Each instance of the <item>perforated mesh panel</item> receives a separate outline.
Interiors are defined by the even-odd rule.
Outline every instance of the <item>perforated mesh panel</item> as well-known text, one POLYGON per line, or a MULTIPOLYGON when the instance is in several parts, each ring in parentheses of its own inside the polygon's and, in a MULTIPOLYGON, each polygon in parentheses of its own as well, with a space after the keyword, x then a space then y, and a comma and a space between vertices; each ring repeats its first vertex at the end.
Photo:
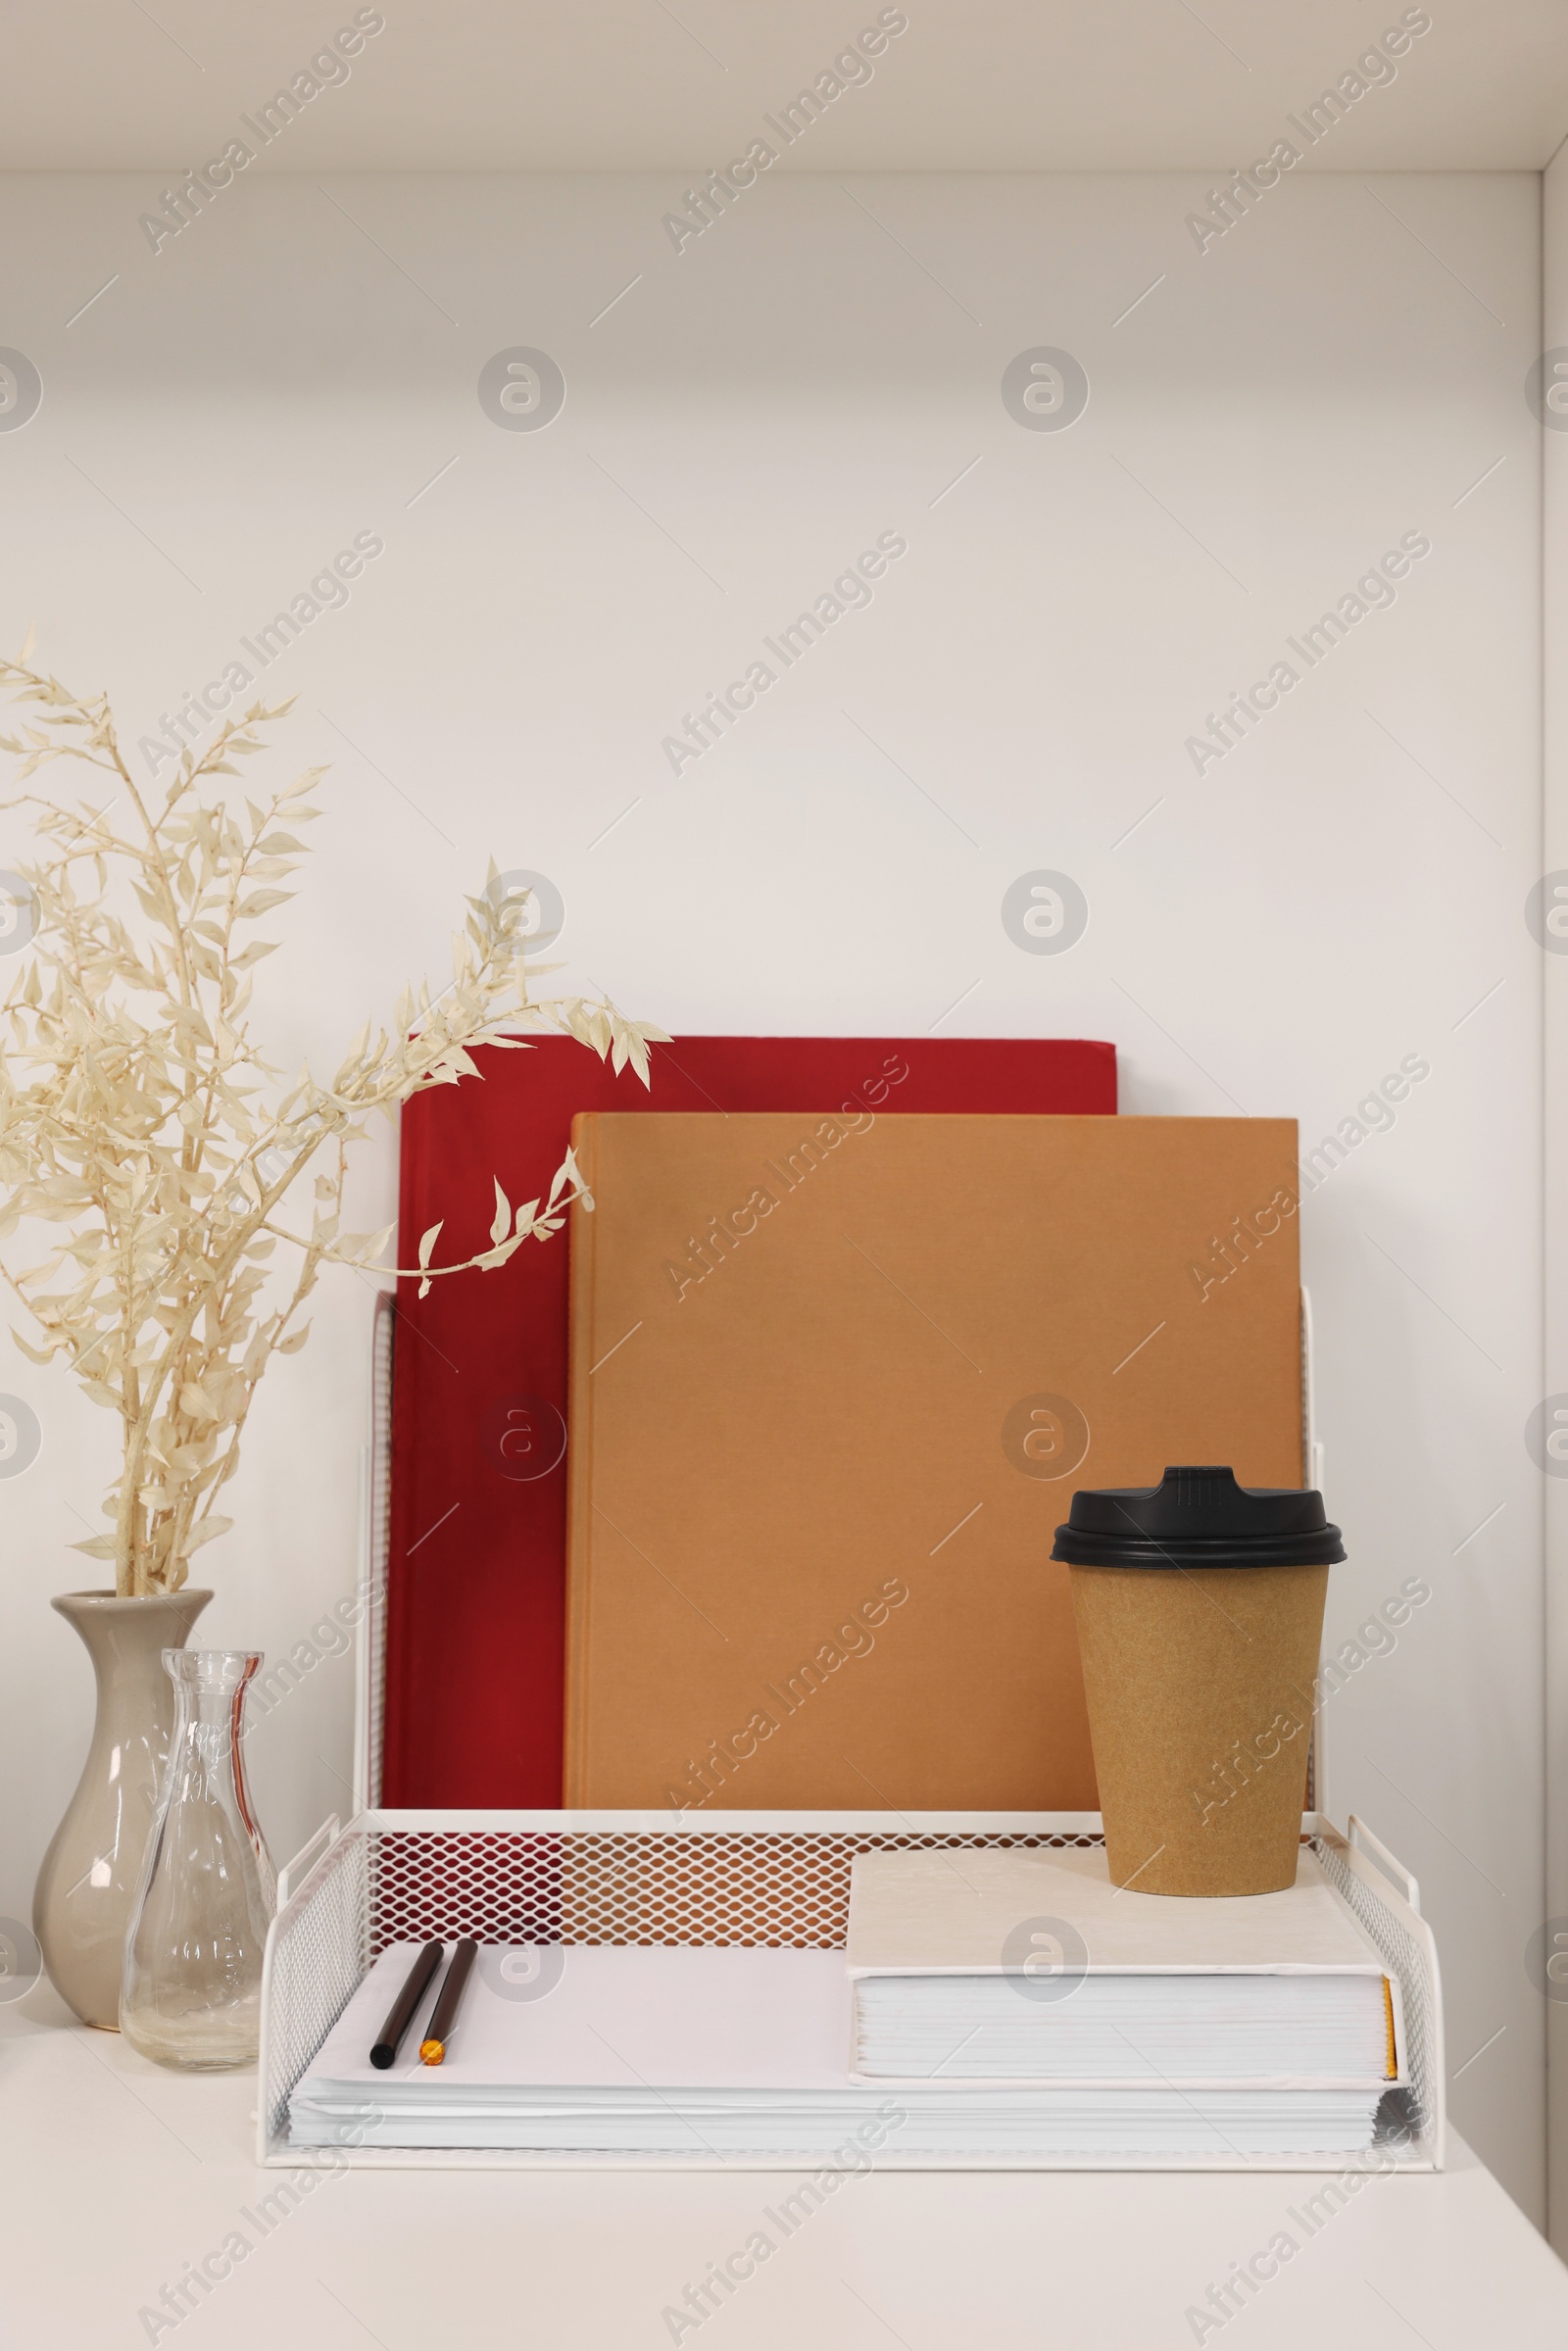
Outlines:
POLYGON ((370 1838, 352 1831, 340 1837, 306 1881, 308 1896, 291 1901, 276 1921, 266 1990, 262 2065, 263 2109, 269 2135, 283 2128, 289 2094, 360 1984, 375 1953, 371 1938, 370 1838))
POLYGON ((373 1809, 381 1800, 385 1678, 385 1622, 390 1543, 391 1423, 396 1335, 396 1302, 390 1291, 377 1297, 372 1327, 371 1395, 371 1435, 369 1451, 367 1536, 368 1553, 364 1569, 368 1609, 364 1623, 368 1650, 364 1720, 360 1735, 365 1740, 363 1800, 373 1809))
POLYGON ((1348 1863, 1342 1848, 1316 1837, 1311 1842, 1327 1878, 1345 1899, 1376 1946, 1401 1989, 1406 2046, 1404 2055, 1411 2085, 1406 2117, 1413 2131, 1431 2130, 1437 2111, 1437 2087, 1433 2068, 1437 2040, 1430 1976, 1425 1953, 1402 1924, 1348 1863))
POLYGON ((875 1849, 1099 1845, 1099 1836, 1069 1833, 1018 1833, 978 1836, 865 1832, 689 1834, 590 1832, 476 1834, 417 1831, 372 1831, 373 1950, 396 1940, 466 1934, 482 1941, 748 1945, 842 1948, 847 1935, 851 1865, 855 1853, 875 1849))

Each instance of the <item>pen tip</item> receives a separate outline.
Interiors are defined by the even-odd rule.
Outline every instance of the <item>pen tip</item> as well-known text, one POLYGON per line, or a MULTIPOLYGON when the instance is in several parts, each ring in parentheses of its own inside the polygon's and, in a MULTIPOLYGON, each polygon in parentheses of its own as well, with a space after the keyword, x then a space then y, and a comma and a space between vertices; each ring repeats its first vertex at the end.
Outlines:
POLYGON ((422 2063, 428 2066, 440 2065, 443 2061, 445 2052, 443 2042, 435 2039, 427 2039, 421 2043, 419 2055, 422 2063))

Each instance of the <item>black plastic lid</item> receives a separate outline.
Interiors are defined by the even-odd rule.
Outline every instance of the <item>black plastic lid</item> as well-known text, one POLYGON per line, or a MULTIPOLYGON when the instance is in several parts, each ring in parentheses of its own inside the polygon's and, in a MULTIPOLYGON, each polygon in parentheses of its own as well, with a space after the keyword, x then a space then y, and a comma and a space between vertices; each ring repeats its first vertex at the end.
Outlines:
POLYGON ((1321 1494, 1314 1491, 1241 1488, 1230 1466, 1167 1466, 1158 1487, 1115 1490, 1081 1490, 1073 1494, 1068 1521, 1057 1528, 1051 1557, 1078 1565, 1163 1568, 1243 1568, 1252 1566, 1337 1563, 1347 1558, 1339 1528, 1326 1520, 1321 1494))

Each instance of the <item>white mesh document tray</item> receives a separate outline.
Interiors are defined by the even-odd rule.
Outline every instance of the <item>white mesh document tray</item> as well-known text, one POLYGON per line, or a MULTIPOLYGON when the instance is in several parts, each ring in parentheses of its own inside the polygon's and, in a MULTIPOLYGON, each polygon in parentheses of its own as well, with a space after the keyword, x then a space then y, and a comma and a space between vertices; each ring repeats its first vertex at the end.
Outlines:
MULTIPOLYGON (((815 2170, 821 2156, 362 2148, 311 2152, 288 2144, 291 2093, 377 1956, 390 1943, 437 1936, 517 1944, 715 1945, 842 1949, 846 1941, 852 1858, 859 1851, 920 1847, 1094 1847, 1102 1841, 1099 1814, 734 1813, 675 1821, 666 1813, 369 1811, 341 1828, 330 1820, 280 1879, 280 1908, 269 1935, 262 1996, 258 2160, 275 2166, 815 2170)), ((1402 2127, 1370 2153, 1259 2156, 1076 2157, 1007 2154, 950 2156, 880 2150, 877 2169, 1173 2169, 1338 2172, 1348 2165, 1441 2169, 1445 2123, 1443 2028, 1437 1954, 1413 1880, 1356 1820, 1347 1838, 1318 1814, 1305 1815, 1302 1834, 1399 1984, 1406 2038, 1402 2127)))

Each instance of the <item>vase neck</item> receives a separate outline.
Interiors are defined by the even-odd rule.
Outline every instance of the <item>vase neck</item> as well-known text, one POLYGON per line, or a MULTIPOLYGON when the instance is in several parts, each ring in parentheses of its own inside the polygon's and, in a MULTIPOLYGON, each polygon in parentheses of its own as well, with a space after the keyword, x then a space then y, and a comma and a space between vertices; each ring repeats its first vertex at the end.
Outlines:
POLYGON ((261 1848, 260 1832, 252 1812, 244 1768, 243 1716, 246 1693, 263 1660, 262 1652, 170 1649, 164 1651, 163 1664, 174 1686, 177 1713, 170 1757, 169 1797, 182 1788, 188 1797, 201 1789, 206 1798, 231 1806, 255 1844, 261 1848))
MULTIPOLYGON (((74 1629, 90 1655, 102 1693, 132 1686, 124 1679, 129 1675, 138 1689, 146 1687, 139 1677, 150 1673, 156 1685, 166 1686, 158 1665, 161 1652, 183 1645, 201 1612, 213 1596, 211 1591, 186 1589, 178 1592, 126 1599, 110 1592, 77 1592, 54 1595, 52 1605, 74 1629)), ((170 1720, 166 1700, 163 1720, 170 1720)))

